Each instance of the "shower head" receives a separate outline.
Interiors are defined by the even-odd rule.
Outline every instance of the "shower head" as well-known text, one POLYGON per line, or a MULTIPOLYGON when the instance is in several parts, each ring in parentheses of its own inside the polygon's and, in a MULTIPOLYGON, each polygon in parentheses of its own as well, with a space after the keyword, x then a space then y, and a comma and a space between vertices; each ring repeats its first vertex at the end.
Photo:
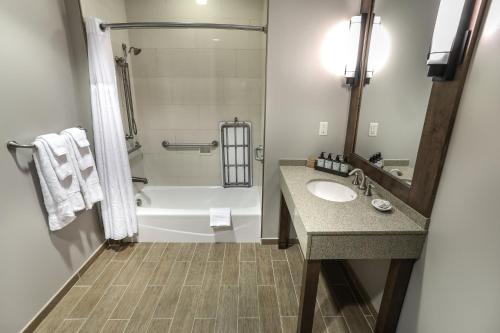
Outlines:
POLYGON ((134 52, 133 53, 134 55, 138 55, 140 54, 142 50, 141 48, 131 47, 130 46, 128 53, 134 52))

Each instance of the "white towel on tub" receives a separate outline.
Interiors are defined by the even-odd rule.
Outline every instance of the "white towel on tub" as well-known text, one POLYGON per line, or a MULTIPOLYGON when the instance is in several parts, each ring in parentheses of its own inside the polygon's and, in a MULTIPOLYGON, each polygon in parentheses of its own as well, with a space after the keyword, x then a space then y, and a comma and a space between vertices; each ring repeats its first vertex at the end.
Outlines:
POLYGON ((231 209, 229 208, 210 208, 210 226, 213 227, 226 227, 231 226, 231 209))

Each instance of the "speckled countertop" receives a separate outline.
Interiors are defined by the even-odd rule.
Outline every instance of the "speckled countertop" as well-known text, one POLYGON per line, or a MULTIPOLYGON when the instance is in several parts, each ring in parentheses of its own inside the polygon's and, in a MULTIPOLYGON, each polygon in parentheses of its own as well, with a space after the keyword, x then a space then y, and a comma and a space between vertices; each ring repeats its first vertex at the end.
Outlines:
POLYGON ((352 177, 343 177, 318 171, 302 166, 280 166, 282 189, 286 189, 293 201, 293 215, 298 215, 307 235, 364 235, 368 234, 375 235, 424 235, 428 232, 399 210, 394 207, 391 212, 383 213, 376 210, 371 206, 371 200, 379 197, 376 193, 370 197, 365 196, 362 191, 352 184, 352 177), (340 203, 328 201, 317 197, 308 191, 306 184, 312 180, 330 180, 347 186, 353 189, 358 195, 354 201, 340 203))

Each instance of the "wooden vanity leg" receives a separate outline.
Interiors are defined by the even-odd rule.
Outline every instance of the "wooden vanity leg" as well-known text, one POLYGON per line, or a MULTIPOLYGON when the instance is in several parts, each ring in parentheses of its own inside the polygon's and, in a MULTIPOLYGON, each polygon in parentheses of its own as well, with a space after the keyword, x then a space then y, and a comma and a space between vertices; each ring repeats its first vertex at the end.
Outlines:
POLYGON ((289 211, 282 193, 281 195, 280 216, 279 226, 278 243, 278 249, 284 249, 288 248, 289 244, 289 238, 291 219, 289 211))
POLYGON ((376 323, 375 329, 374 333, 392 333, 396 331, 401 311, 415 260, 413 259, 392 259, 383 295, 382 301, 376 323))
POLYGON ((301 284, 301 291, 299 309, 297 328, 297 333, 312 333, 317 291, 321 264, 321 260, 304 260, 303 268, 303 272, 301 284))

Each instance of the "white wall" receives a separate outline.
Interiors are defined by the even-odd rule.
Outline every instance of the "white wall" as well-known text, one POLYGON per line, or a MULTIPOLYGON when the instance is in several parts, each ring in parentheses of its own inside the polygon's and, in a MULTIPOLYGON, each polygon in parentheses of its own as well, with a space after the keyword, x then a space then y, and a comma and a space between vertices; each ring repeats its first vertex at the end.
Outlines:
POLYGON ((265 158, 262 238, 277 238, 278 228, 279 204, 280 197, 278 160, 283 159, 303 159, 310 156, 316 156, 322 151, 339 153, 343 151, 348 111, 349 91, 343 84, 342 78, 333 76, 322 67, 320 56, 321 47, 328 31, 342 20, 348 20, 352 16, 360 13, 360 1, 344 0, 333 1, 329 0, 318 0, 313 2, 304 0, 269 0, 269 20, 266 99, 265 158), (329 121, 329 132, 327 136, 318 136, 319 121, 329 121))
MULTIPOLYGON (((500 184, 500 152, 498 148, 500 133, 497 128, 500 121, 500 96, 497 89, 500 84, 500 71, 497 65, 500 48, 500 0, 492 0, 487 18, 465 86, 432 215, 425 251, 415 266, 405 301, 398 329, 400 333, 465 332, 495 333, 500 331, 500 318, 497 313, 500 306, 500 268, 498 256, 500 252, 500 228, 498 208, 498 191, 500 184)), ((376 295, 383 287, 384 273, 376 280, 373 275, 373 270, 358 270, 358 276, 364 280, 372 295, 376 295)))
POLYGON ((71 34, 68 29, 69 25, 81 29, 78 1, 68 0, 68 8, 63 1, 43 0, 36 1, 19 0, 2 2, 0 13, 0 38, 7 47, 0 53, 0 72, 2 76, 0 83, 0 99, 2 106, 0 118, 0 182, 2 190, 0 197, 0 255, 0 332, 19 332, 77 270, 103 241, 103 237, 95 210, 79 214, 77 219, 68 226, 57 232, 49 232, 46 220, 46 214, 33 164, 30 150, 19 150, 12 155, 3 144, 12 138, 22 143, 30 142, 38 135, 78 125, 91 129, 90 104, 88 89, 88 70, 86 66, 83 33, 71 34), (85 80, 87 87, 80 91, 85 80))

